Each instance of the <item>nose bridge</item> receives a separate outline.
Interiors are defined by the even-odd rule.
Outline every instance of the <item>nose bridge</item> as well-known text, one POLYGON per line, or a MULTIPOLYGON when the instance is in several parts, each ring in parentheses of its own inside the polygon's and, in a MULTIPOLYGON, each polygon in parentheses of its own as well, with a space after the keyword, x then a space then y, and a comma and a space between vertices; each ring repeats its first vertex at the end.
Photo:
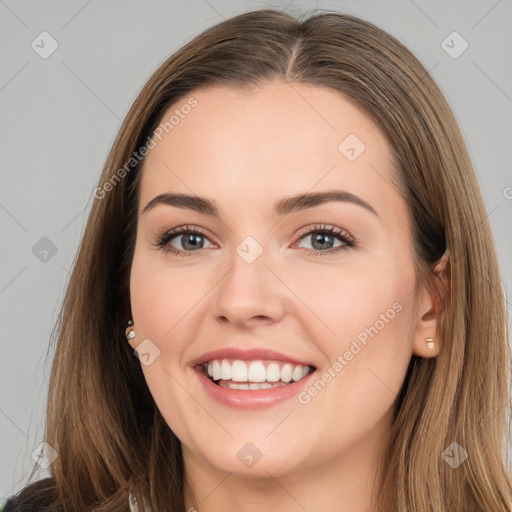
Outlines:
POLYGON ((230 269, 226 276, 221 281, 217 289, 216 314, 238 324, 246 322, 256 317, 277 320, 284 314, 284 298, 282 286, 268 267, 272 267, 270 250, 262 245, 253 237, 247 236, 239 245, 235 247, 229 259, 230 269))

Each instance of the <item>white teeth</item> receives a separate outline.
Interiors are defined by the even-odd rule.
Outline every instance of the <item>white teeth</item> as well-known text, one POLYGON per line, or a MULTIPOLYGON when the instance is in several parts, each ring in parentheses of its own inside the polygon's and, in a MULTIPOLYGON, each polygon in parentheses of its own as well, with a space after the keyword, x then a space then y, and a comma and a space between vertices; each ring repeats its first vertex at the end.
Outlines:
POLYGON ((283 385, 294 381, 298 381, 305 377, 310 371, 310 367, 303 365, 294 365, 287 363, 272 361, 263 362, 262 360, 253 361, 231 360, 224 359, 209 361, 205 366, 207 374, 215 381, 222 381, 223 387, 231 387, 235 389, 264 389, 278 385, 283 385))
POLYGON ((292 378, 292 365, 288 363, 281 368, 281 380, 285 382, 289 382, 292 378))
POLYGON ((254 361, 250 363, 248 374, 248 378, 247 380, 255 383, 264 382, 266 381, 266 371, 264 366, 261 361, 254 361))
POLYGON ((280 380, 280 371, 279 366, 277 363, 273 362, 268 365, 268 366, 266 370, 266 380, 270 382, 276 382, 280 380))
POLYGON ((214 380, 219 380, 221 376, 221 366, 218 360, 214 360, 213 363, 213 375, 212 375, 214 380))
POLYGON ((272 387, 272 385, 271 384, 266 382, 258 383, 252 383, 252 381, 249 385, 249 389, 254 390, 262 389, 266 389, 272 387))
POLYGON ((266 389, 274 387, 278 387, 286 384, 282 382, 276 383, 270 383, 266 382, 260 383, 254 383, 244 384, 236 383, 232 381, 227 382, 219 381, 219 386, 226 388, 235 389, 248 389, 253 390, 266 389))
POLYGON ((296 366, 293 371, 292 374, 292 379, 295 381, 301 380, 303 376, 302 371, 302 367, 300 366, 296 366))
POLYGON ((224 360, 223 359, 221 366, 221 376, 220 378, 224 380, 230 380, 231 378, 231 366, 228 361, 224 360))
MULTIPOLYGON (((248 372, 246 364, 240 360, 235 360, 231 366, 231 380, 238 382, 246 382, 248 379, 248 372)), ((214 376, 214 380, 219 380, 217 379, 214 376)))

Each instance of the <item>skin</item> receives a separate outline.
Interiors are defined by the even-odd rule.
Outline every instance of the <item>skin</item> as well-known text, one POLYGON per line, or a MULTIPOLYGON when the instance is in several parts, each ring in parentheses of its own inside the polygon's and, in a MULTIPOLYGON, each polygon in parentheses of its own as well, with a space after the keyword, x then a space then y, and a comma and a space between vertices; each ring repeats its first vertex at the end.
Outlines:
MULTIPOLYGON (((442 344, 437 332, 436 299, 415 277, 408 210, 392 181, 391 150, 384 135, 370 117, 334 90, 305 84, 273 82, 250 92, 217 86, 193 92, 198 104, 152 149, 145 160, 141 184, 136 244, 130 279, 130 298, 136 336, 130 343, 134 348, 147 337, 161 352, 151 365, 141 365, 149 388, 165 420, 182 442, 187 486, 186 505, 205 512, 236 510, 248 512, 266 510, 375 512, 374 480, 380 477, 377 461, 388 440, 394 405, 412 354, 433 358, 442 344), (208 351, 223 347, 270 348, 316 365, 320 378, 365 328, 374 325, 397 302, 402 308, 307 405, 294 398, 262 410, 250 411, 223 406, 207 396, 189 362, 208 351), (273 204, 283 197, 333 189, 344 189, 368 202, 378 215, 349 202, 332 202, 280 216, 273 214, 273 204), (162 232, 185 224, 204 229, 203 249, 190 249, 183 258, 154 245, 162 232), (221 219, 173 206, 158 205, 142 214, 147 203, 160 194, 170 191, 207 197, 219 208, 221 219), (356 246, 327 255, 343 243, 336 238, 324 249, 314 244, 315 223, 345 229, 356 241, 356 246), (337 148, 348 134, 355 134, 367 146, 357 159, 350 162, 337 148), (263 247, 263 253, 250 265, 236 253, 236 247, 249 235, 263 247), (255 444, 263 457, 248 469, 236 455, 247 442, 255 444), (435 337, 435 350, 428 350, 426 337, 435 337), (311 254, 312 249, 323 250, 326 254, 311 254)), ((174 237, 172 246, 186 252, 187 235, 174 237)), ((187 99, 170 107, 165 119, 187 99)))

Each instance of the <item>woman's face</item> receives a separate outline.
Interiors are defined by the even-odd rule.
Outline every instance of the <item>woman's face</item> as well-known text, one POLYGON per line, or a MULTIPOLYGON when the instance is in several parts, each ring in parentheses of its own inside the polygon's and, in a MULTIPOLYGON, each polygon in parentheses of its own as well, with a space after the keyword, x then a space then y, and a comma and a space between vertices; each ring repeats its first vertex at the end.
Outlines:
POLYGON ((421 318, 430 307, 427 295, 417 294, 408 211, 393 182, 391 150, 383 134, 371 119, 334 90, 305 84, 274 82, 249 93, 221 86, 199 90, 176 104, 164 115, 164 122, 175 116, 165 131, 160 129, 145 160, 141 183, 137 236, 130 281, 132 315, 136 334, 132 347, 140 345, 142 370, 160 412, 182 443, 185 456, 211 468, 248 475, 276 476, 305 470, 336 460, 358 461, 382 447, 392 422, 393 406, 403 382, 412 353, 423 355, 424 336, 435 335, 421 318), (190 234, 164 233, 185 226, 198 232, 190 234), (209 367, 197 364, 206 361, 219 385, 205 375, 209 367), (230 388, 249 379, 248 389, 230 388), (289 199, 308 194, 312 200, 289 199))

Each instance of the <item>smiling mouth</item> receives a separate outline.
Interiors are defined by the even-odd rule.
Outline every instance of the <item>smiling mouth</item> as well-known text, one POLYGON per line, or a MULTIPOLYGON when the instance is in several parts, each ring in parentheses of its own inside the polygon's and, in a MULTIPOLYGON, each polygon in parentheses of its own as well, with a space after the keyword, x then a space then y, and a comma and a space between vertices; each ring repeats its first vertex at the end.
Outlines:
POLYGON ((204 363, 200 366, 203 374, 211 381, 218 386, 231 389, 254 390, 266 389, 289 385, 301 380, 309 374, 316 370, 315 366, 307 365, 297 365, 283 361, 269 360, 260 360, 246 361, 235 359, 216 359, 204 363))

